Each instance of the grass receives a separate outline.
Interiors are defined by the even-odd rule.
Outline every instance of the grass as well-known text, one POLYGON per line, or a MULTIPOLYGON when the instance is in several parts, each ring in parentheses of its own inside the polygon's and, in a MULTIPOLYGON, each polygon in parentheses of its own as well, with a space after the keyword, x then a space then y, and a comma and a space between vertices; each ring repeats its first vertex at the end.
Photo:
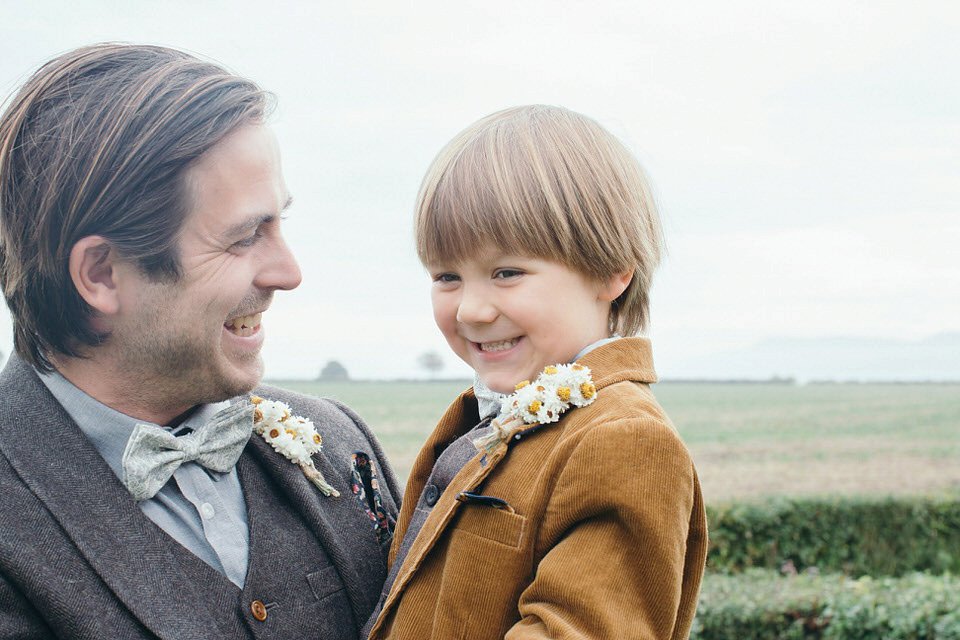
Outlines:
MULTIPOLYGON (((653 386, 655 393, 691 451, 699 472, 706 500, 711 503, 752 499, 770 495, 890 495, 935 494, 960 490, 960 384, 816 384, 800 386, 774 384, 662 383, 653 386)), ((403 382, 332 382, 280 380, 272 384, 314 395, 336 398, 351 407, 377 432, 398 474, 404 480, 422 443, 452 399, 469 385, 467 381, 403 382)))

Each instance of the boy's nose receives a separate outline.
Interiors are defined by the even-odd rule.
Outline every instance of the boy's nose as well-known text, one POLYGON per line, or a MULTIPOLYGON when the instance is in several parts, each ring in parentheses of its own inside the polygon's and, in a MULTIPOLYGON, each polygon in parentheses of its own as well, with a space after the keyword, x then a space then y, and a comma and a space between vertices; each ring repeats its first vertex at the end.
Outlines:
POLYGON ((496 307, 480 288, 465 286, 460 297, 457 313, 457 321, 463 324, 471 324, 490 323, 494 321, 498 314, 496 307))

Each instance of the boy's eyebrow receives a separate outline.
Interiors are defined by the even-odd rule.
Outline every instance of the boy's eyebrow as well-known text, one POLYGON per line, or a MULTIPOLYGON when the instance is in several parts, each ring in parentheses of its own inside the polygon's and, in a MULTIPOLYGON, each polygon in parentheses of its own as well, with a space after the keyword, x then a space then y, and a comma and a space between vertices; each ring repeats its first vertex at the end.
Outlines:
MULTIPOLYGON (((231 226, 224 230, 223 235, 226 238, 241 236, 253 231, 263 224, 271 222, 277 218, 277 215, 271 213, 252 217, 246 220, 231 226)), ((286 211, 293 203, 293 198, 289 194, 280 211, 286 211)))

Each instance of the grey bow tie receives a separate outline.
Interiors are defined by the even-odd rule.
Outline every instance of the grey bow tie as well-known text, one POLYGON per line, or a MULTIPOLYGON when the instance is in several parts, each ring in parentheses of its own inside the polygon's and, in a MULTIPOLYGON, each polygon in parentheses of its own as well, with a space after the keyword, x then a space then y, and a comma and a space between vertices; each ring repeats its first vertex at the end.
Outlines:
POLYGON ((192 433, 177 437, 166 430, 153 425, 138 423, 128 441, 122 457, 123 481, 135 499, 140 501, 152 498, 184 462, 195 461, 205 467, 220 472, 227 472, 235 465, 252 432, 254 407, 250 402, 238 402, 217 413, 204 425, 192 433))

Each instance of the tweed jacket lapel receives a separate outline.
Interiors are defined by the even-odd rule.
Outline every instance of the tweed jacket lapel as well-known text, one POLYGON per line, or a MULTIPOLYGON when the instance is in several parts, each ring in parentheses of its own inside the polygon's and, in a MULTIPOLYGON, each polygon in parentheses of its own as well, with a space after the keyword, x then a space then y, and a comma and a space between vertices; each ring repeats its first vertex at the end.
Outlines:
POLYGON ((180 559, 176 543, 143 514, 127 490, 78 427, 55 400, 29 365, 12 355, 0 378, 0 396, 14 402, 3 414, 0 430, 0 448, 23 481, 58 521, 96 573, 138 620, 161 638, 217 637, 222 632, 210 616, 183 616, 182 612, 166 603, 171 593, 178 594, 178 601, 204 602, 185 572, 163 570, 177 565, 180 559))
MULTIPOLYGON (((335 437, 327 437, 323 433, 324 424, 316 424, 317 428, 324 437, 324 451, 313 456, 315 465, 329 483, 340 493, 340 497, 326 497, 307 479, 299 467, 277 452, 259 436, 253 435, 247 449, 282 491, 323 546, 339 574, 344 585, 359 629, 374 604, 369 595, 369 580, 383 572, 383 553, 374 535, 359 536, 349 523, 362 522, 357 513, 361 508, 351 490, 351 462, 347 450, 338 450, 335 437)), ((272 495, 266 488, 257 486, 259 476, 254 474, 247 461, 241 459, 238 469, 247 499, 251 520, 250 557, 250 576, 255 575, 258 551, 277 542, 276 532, 267 526, 256 526, 251 502, 251 492, 259 490, 261 495, 272 495)))

